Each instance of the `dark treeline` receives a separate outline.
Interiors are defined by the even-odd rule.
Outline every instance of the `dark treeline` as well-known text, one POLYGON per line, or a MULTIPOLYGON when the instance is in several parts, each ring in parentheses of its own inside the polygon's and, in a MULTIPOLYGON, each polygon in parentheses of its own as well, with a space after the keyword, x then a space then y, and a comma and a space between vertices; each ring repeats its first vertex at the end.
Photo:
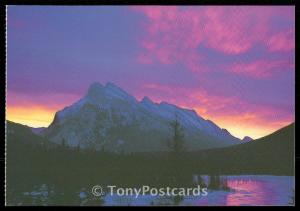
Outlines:
POLYGON ((39 136, 28 132, 27 128, 8 128, 7 145, 7 167, 6 172, 8 196, 9 199, 9 190, 21 189, 25 186, 39 184, 53 184, 64 189, 65 191, 82 187, 89 187, 98 184, 116 185, 120 187, 139 187, 142 185, 147 185, 160 187, 173 186, 179 187, 192 185, 192 175, 240 175, 261 174, 284 175, 294 175, 294 140, 289 136, 293 135, 294 125, 291 125, 271 135, 260 140, 231 147, 209 150, 174 153, 175 152, 155 152, 122 154, 116 154, 102 150, 98 151, 92 150, 83 150, 77 147, 72 148, 64 145, 55 145, 39 136))

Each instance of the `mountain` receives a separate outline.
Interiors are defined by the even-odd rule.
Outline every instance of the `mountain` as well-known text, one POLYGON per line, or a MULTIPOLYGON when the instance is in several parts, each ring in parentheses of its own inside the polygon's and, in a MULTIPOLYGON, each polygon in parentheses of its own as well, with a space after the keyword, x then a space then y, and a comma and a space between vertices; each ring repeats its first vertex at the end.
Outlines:
POLYGON ((228 146, 241 143, 239 139, 234 137, 226 130, 220 128, 210 120, 206 120, 199 116, 194 110, 184 109, 166 102, 156 103, 152 102, 148 97, 144 97, 141 101, 138 101, 132 96, 114 84, 108 83, 104 86, 99 83, 92 83, 85 96, 73 104, 57 112, 51 125, 42 131, 43 135, 55 143, 62 143, 63 141, 70 146, 84 148, 93 148, 101 150, 131 152, 142 151, 163 151, 167 150, 167 142, 172 136, 172 132, 170 124, 174 120, 176 115, 183 129, 185 137, 186 148, 189 150, 196 150, 228 146))
POLYGON ((253 140, 251 137, 247 136, 245 136, 242 140, 242 142, 248 142, 253 140))
POLYGON ((41 134, 45 128, 46 127, 38 127, 36 128, 32 127, 31 129, 33 133, 37 134, 41 134))

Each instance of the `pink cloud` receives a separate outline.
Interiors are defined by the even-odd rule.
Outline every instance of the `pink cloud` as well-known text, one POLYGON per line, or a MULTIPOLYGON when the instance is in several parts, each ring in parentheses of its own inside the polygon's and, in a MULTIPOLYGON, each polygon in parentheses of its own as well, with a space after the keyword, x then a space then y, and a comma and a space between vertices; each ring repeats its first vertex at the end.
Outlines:
POLYGON ((22 107, 24 108, 36 106, 39 107, 43 107, 49 110, 53 110, 55 111, 63 109, 66 105, 69 105, 77 101, 80 97, 79 95, 63 93, 49 94, 48 95, 44 94, 30 95, 11 91, 7 93, 7 107, 22 107))
POLYGON ((295 46, 295 31, 294 29, 290 29, 290 30, 285 31, 274 35, 270 38, 268 44, 268 48, 271 52, 282 51, 289 51, 294 50, 295 46))
POLYGON ((198 54, 196 50, 201 42, 201 35, 198 31, 197 25, 199 21, 199 19, 194 17, 197 14, 189 10, 180 11, 178 7, 172 6, 170 7, 135 7, 132 9, 143 13, 149 19, 144 29, 148 32, 148 36, 141 42, 141 46, 146 50, 148 56, 153 60, 155 60, 163 64, 170 64, 181 63, 183 64, 193 71, 201 71, 203 68, 200 62, 203 56, 198 54))
MULTIPOLYGON (((271 52, 278 51, 289 51, 294 49, 294 30, 290 29, 287 31, 274 31, 270 25, 272 18, 277 17, 280 13, 283 19, 290 19, 294 16, 289 14, 292 10, 291 7, 251 6, 246 7, 234 6, 179 7, 173 6, 168 7, 162 6, 154 6, 150 7, 138 6, 131 9, 144 14, 147 20, 144 24, 145 30, 147 34, 142 40, 141 45, 147 53, 146 54, 152 61, 156 61, 166 65, 173 64, 182 64, 190 70, 194 72, 206 71, 205 56, 198 51, 199 47, 204 46, 215 50, 227 55, 235 55, 248 52, 255 45, 262 45, 271 52)), ((144 63, 142 59, 141 63, 144 63)))
POLYGON ((257 78, 267 78, 271 77, 277 73, 285 70, 288 68, 294 68, 294 63, 284 60, 269 60, 263 59, 265 60, 259 60, 252 62, 241 62, 243 61, 233 63, 228 69, 228 71, 241 75, 250 76, 248 77, 257 78))
POLYGON ((205 45, 227 54, 238 54, 243 53, 250 49, 253 45, 253 44, 261 39, 265 36, 265 28, 260 26, 265 20, 263 19, 255 24, 250 23, 258 19, 251 16, 251 8, 250 11, 246 8, 230 7, 225 9, 222 7, 210 7, 206 9, 205 14, 207 21, 203 33, 205 34, 206 40, 205 45))

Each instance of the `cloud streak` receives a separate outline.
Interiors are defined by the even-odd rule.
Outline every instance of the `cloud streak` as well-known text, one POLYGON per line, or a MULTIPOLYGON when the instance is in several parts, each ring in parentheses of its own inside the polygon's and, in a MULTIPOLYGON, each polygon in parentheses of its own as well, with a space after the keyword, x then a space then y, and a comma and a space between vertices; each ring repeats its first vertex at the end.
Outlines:
MULTIPOLYGON (((285 52, 294 50, 295 34, 293 27, 273 30, 272 24, 277 16, 281 14, 284 20, 291 21, 293 16, 288 14, 293 11, 292 8, 278 7, 256 7, 252 6, 246 7, 233 6, 227 7, 212 6, 208 7, 178 7, 174 6, 166 7, 158 6, 148 7, 138 6, 131 9, 142 14, 147 18, 143 25, 147 33, 141 42, 141 45, 144 50, 142 58, 137 60, 144 64, 149 64, 155 61, 165 65, 176 64, 182 64, 193 72, 209 71, 205 63, 205 54, 199 52, 199 48, 205 47, 229 56, 239 55, 247 53, 257 45, 262 46, 271 53, 276 52, 285 52)), ((255 75, 259 76, 257 69, 253 69, 254 65, 247 68, 245 75, 255 75), (249 73, 250 69, 254 74, 249 73)), ((229 72, 239 74, 241 71, 231 71, 229 72)), ((265 68, 270 68, 270 62, 265 68)), ((263 64, 261 61, 255 61, 258 63, 263 64)), ((261 77, 266 77, 263 73, 261 77)))
POLYGON ((267 78, 271 77, 277 73, 279 73, 283 71, 292 70, 294 69, 294 63, 290 61, 282 60, 272 60, 264 59, 266 60, 260 59, 262 60, 257 60, 253 62, 243 62, 245 61, 234 62, 228 69, 228 71, 233 73, 242 75, 254 78, 259 78, 257 79, 263 78, 267 78))

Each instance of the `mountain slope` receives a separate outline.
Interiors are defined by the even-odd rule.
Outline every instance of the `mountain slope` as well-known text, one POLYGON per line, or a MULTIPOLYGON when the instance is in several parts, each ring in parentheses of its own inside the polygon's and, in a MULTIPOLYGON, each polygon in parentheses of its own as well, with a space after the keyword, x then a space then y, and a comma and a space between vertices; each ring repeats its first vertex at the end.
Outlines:
POLYGON ((44 138, 38 135, 33 132, 31 127, 30 127, 7 120, 6 122, 6 126, 7 130, 6 129, 7 137, 7 147, 8 151, 10 149, 10 145, 25 147, 43 146, 44 145, 52 146, 55 145, 44 138))
POLYGON ((62 143, 63 139, 69 146, 84 148, 94 148, 99 150, 131 152, 142 151, 163 151, 167 150, 167 142, 172 136, 172 132, 169 124, 174 120, 176 115, 184 130, 186 147, 189 150, 196 150, 228 146, 240 143, 240 140, 234 137, 226 130, 220 128, 212 122, 204 119, 197 115, 195 111, 181 108, 165 102, 159 103, 153 103, 150 99, 146 97, 140 102, 117 86, 109 82, 104 86, 99 83, 93 83, 84 97, 72 105, 65 108, 55 114, 54 120, 49 127, 43 130, 42 134, 55 143, 62 143))
POLYGON ((214 149, 201 151, 190 153, 191 159, 193 161, 197 160, 195 165, 199 165, 208 171, 218 172, 219 171, 224 173, 229 172, 232 174, 234 172, 238 174, 244 173, 262 173, 267 172, 275 174, 288 174, 293 175, 294 173, 295 141, 294 137, 295 124, 293 123, 269 135, 262 138, 234 146, 227 147, 219 149, 214 149))

